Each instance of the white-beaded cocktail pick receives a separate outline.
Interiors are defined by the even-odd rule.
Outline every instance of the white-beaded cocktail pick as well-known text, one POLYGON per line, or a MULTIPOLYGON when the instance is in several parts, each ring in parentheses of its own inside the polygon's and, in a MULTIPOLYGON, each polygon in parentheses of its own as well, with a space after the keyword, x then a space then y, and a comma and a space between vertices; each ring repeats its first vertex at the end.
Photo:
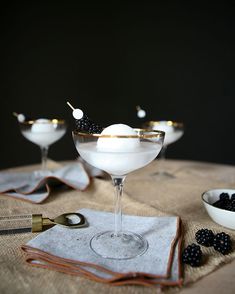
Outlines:
POLYGON ((83 118, 84 114, 82 110, 78 108, 74 108, 71 104, 71 103, 67 101, 67 105, 74 111, 72 113, 74 118, 78 120, 79 120, 83 118))
POLYGON ((73 110, 72 114, 75 119, 76 123, 76 128, 80 131, 90 133, 101 133, 103 128, 97 124, 95 123, 90 119, 88 117, 82 110, 78 108, 74 108, 71 104, 71 103, 67 101, 67 105, 73 110))
POLYGON ((15 112, 13 112, 13 114, 17 119, 19 122, 24 122, 26 119, 25 115, 21 113, 19 114, 15 112))
POLYGON ((146 115, 146 111, 144 110, 138 105, 137 107, 136 105, 137 115, 139 118, 144 118, 146 115))

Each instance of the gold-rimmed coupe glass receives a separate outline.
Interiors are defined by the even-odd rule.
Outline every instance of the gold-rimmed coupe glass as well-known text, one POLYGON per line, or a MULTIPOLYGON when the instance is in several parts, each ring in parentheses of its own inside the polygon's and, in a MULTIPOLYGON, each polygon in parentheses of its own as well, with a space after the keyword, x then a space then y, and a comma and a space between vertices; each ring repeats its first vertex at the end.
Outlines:
POLYGON ((66 124, 65 120, 53 119, 38 119, 36 120, 27 120, 19 123, 21 132, 23 136, 31 142, 39 146, 41 150, 41 172, 47 172, 47 157, 50 144, 51 145, 63 137, 66 132, 66 124))
POLYGON ((148 242, 140 235, 133 232, 126 231, 122 226, 122 213, 121 202, 124 182, 126 175, 133 171, 145 166, 155 159, 162 147, 164 139, 165 132, 140 129, 136 129, 136 135, 112 135, 90 134, 73 131, 73 137, 76 148, 82 158, 91 165, 105 171, 111 176, 115 191, 114 220, 114 227, 105 232, 99 232, 91 238, 90 245, 91 249, 97 254, 105 258, 118 259, 129 259, 143 254, 148 249, 148 242))
POLYGON ((143 124, 143 127, 150 130, 160 130, 165 132, 165 138, 164 143, 162 149, 160 153, 159 167, 158 171, 153 174, 156 175, 164 177, 173 178, 176 177, 171 173, 168 172, 164 170, 163 165, 164 167, 164 162, 166 158, 166 151, 169 145, 177 141, 183 136, 184 132, 184 125, 182 122, 170 121, 166 121, 162 120, 164 121, 148 121, 143 124))

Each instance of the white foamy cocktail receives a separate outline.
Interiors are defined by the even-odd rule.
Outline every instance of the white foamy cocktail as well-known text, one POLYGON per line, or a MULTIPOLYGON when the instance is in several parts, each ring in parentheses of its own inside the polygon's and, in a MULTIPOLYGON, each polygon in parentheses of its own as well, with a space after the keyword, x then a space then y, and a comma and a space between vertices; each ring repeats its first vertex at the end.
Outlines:
MULTIPOLYGON (((139 146, 132 150, 128 151, 116 151, 105 149, 107 150, 102 151, 97 148, 97 142, 89 142, 77 146, 77 150, 81 157, 90 164, 112 175, 125 175, 150 163, 157 156, 161 149, 161 145, 156 143, 148 142, 142 142, 139 146)), ((130 139, 122 139, 125 140, 132 140, 130 139)))
POLYGON ((182 128, 178 128, 173 122, 169 121, 160 121, 155 123, 153 122, 152 126, 152 130, 159 130, 165 132, 164 146, 167 146, 175 142, 183 136, 183 130, 182 128))
POLYGON ((57 141, 65 134, 66 130, 65 128, 58 128, 58 126, 57 122, 59 121, 54 120, 54 122, 46 119, 38 119, 33 122, 29 128, 23 128, 22 131, 23 136, 32 142, 39 146, 44 147, 49 146, 57 141))
MULTIPOLYGON (((175 142, 181 138, 183 136, 184 132, 184 127, 182 123, 173 121, 149 121, 144 123, 143 127, 147 129, 154 130, 159 130, 165 132, 165 137, 163 147, 160 154, 161 162, 163 163, 165 158, 165 154, 168 146, 169 145, 175 142)), ((170 178, 174 178, 174 175, 171 174, 167 172, 162 168, 162 164, 159 164, 158 171, 152 174, 166 177, 170 178)))
POLYGON ((117 124, 108 127, 102 132, 100 137, 94 142, 87 142, 80 145, 77 141, 76 147, 78 152, 82 158, 90 164, 112 175, 118 176, 121 175, 125 175, 150 163, 159 153, 162 147, 161 143, 155 142, 152 140, 141 141, 134 130, 128 126, 121 124, 117 124))
POLYGON ((20 121, 18 117, 21 132, 23 136, 31 142, 39 146, 41 150, 41 158, 42 166, 41 171, 46 171, 47 155, 49 146, 57 141, 62 138, 62 137, 66 132, 66 124, 64 120, 60 120, 54 119, 50 120, 48 119, 26 120, 20 121))

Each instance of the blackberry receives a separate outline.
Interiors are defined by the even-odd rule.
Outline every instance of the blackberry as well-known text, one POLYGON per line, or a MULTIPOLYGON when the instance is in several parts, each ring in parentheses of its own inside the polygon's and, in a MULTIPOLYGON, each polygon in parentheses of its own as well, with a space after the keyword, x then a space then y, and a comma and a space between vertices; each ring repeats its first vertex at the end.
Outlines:
POLYGON ((223 193, 225 192, 221 193, 219 197, 221 201, 222 200, 229 200, 229 198, 230 198, 228 193, 223 193))
POLYGON ((192 267, 196 267, 201 265, 202 257, 202 252, 200 246, 194 243, 191 243, 193 244, 187 246, 183 251, 182 256, 182 261, 183 263, 191 265, 192 267))
POLYGON ((230 201, 226 206, 225 209, 231 211, 235 211, 235 199, 231 200, 230 201))
POLYGON ((218 208, 225 209, 226 204, 226 200, 218 200, 212 204, 214 206, 218 208))
POLYGON ((223 254, 224 255, 230 252, 232 248, 232 242, 229 235, 223 232, 216 234, 213 241, 213 245, 214 249, 223 254))
POLYGON ((215 207, 231 211, 235 211, 235 194, 232 194, 230 199, 228 193, 221 193, 220 195, 220 199, 212 204, 214 205, 212 206, 216 206, 215 207))
POLYGON ((97 133, 101 133, 103 128, 100 126, 96 124, 91 120, 89 119, 87 115, 84 114, 82 118, 78 120, 77 118, 75 122, 76 126, 76 129, 81 132, 90 133, 92 134, 97 133))
POLYGON ((232 199, 231 201, 232 211, 235 211, 234 208, 235 210, 235 199, 232 199))
POLYGON ((195 238, 198 244, 208 247, 211 246, 213 246, 214 234, 211 230, 207 229, 201 229, 197 231, 195 235, 195 238))

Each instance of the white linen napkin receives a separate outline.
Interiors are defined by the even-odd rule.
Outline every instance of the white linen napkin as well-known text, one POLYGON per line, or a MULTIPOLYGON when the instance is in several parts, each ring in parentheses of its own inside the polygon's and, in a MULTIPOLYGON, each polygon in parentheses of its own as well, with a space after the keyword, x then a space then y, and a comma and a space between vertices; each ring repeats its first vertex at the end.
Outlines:
POLYGON ((87 172, 84 168, 82 163, 76 162, 51 171, 42 172, 38 171, 32 172, 23 172, 25 173, 17 172, 0 172, 0 193, 2 193, 15 198, 24 200, 35 203, 40 203, 48 197, 50 193, 50 187, 60 184, 64 184, 74 189, 83 190, 89 185, 90 181, 89 176, 87 172))
POLYGON ((94 253, 91 249, 89 245, 91 239, 96 233, 113 229, 113 221, 114 217, 112 213, 97 211, 89 209, 82 209, 78 211, 85 216, 89 224, 88 227, 77 229, 70 229, 59 226, 56 226, 40 234, 26 244, 22 248, 26 253, 26 260, 32 265, 56 270, 75 275, 86 277, 99 282, 110 283, 114 285, 129 284, 135 284, 150 285, 157 284, 165 286, 179 285, 182 283, 180 255, 181 239, 180 221, 179 217, 172 216, 166 217, 142 217, 126 215, 123 216, 123 226, 125 230, 134 232, 143 236, 147 241, 149 246, 147 251, 142 255, 131 259, 123 260, 117 260, 104 258, 94 253))

